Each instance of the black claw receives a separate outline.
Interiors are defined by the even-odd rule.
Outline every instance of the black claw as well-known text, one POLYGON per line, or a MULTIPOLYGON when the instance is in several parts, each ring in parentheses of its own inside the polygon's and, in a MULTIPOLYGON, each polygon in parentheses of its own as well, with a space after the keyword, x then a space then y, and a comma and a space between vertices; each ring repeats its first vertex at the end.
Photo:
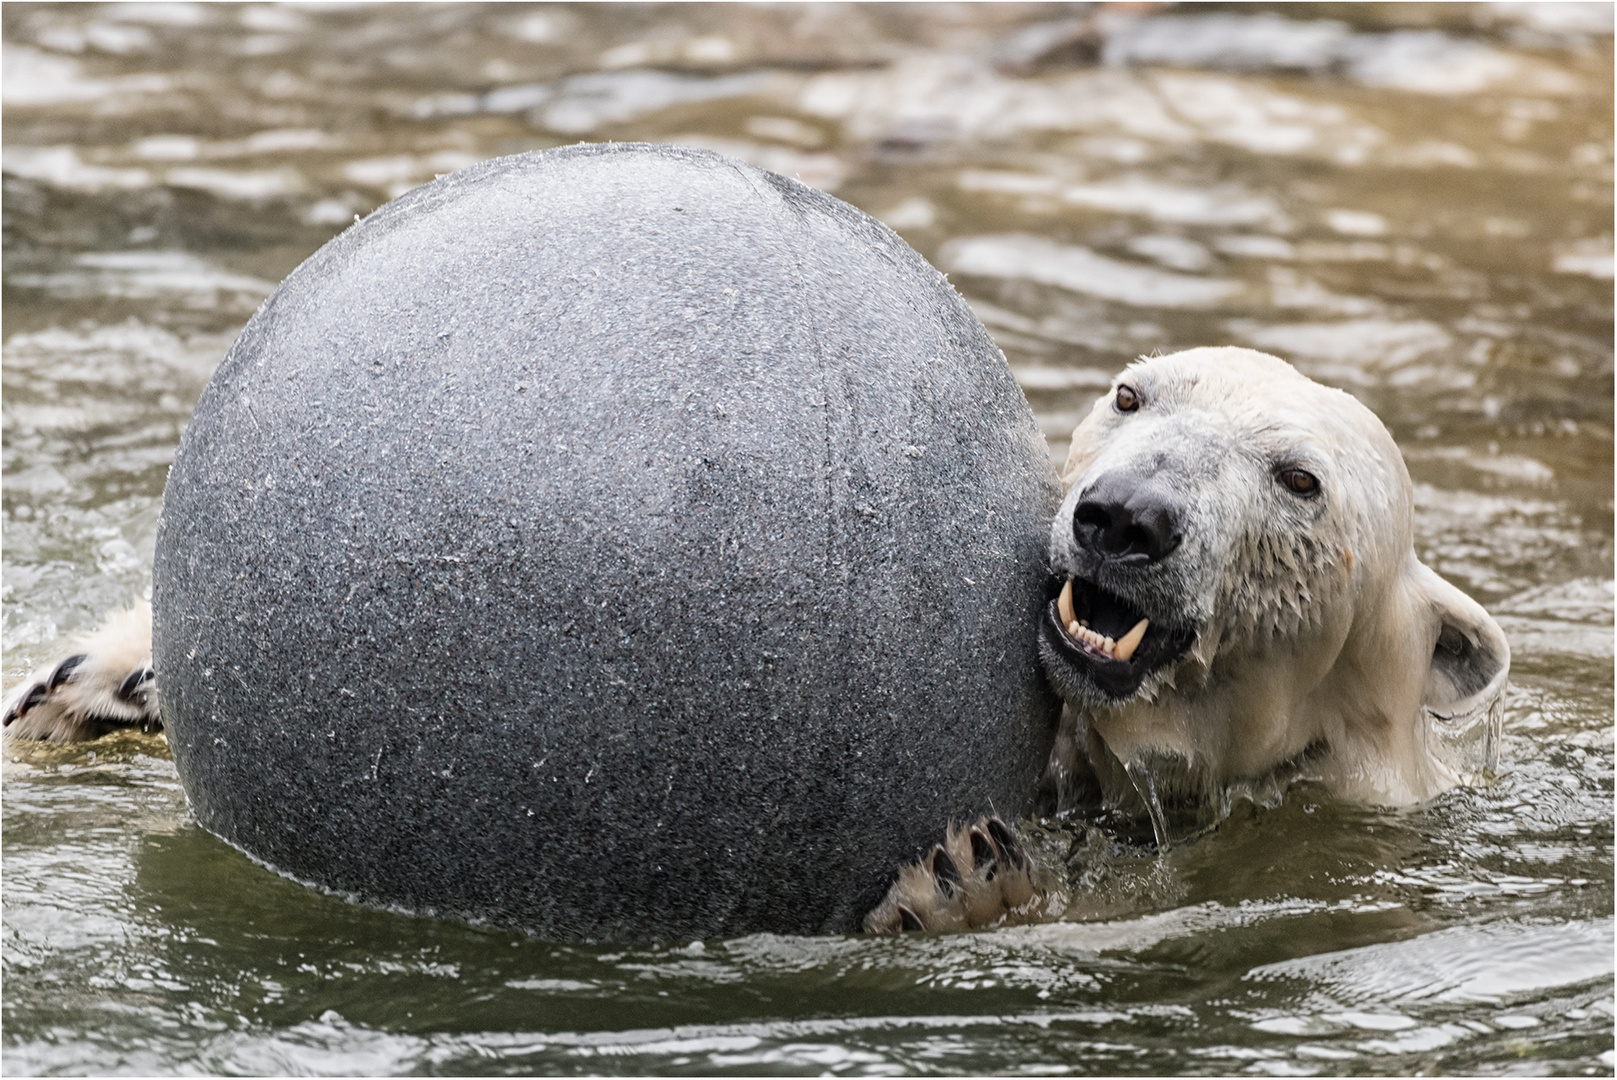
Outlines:
POLYGON ((49 695, 49 688, 46 683, 37 683, 30 687, 26 694, 18 703, 14 709, 6 714, 4 721, 6 725, 26 714, 29 710, 42 702, 49 695))
POLYGON ((961 877, 956 864, 940 844, 935 846, 932 852, 933 875, 941 891, 948 897, 954 896, 961 883, 961 877))
POLYGON ((1025 870, 1028 864, 1027 856, 1020 842, 1010 828, 998 816, 990 817, 987 823, 989 833, 1012 867, 1025 870))
POLYGON ((117 694, 121 699, 131 699, 135 693, 152 681, 154 677, 154 673, 150 667, 142 667, 133 671, 127 676, 118 689, 117 694))
POLYGON ((87 654, 76 654, 63 659, 53 671, 48 681, 48 690, 54 690, 69 679, 72 675, 88 658, 87 654))
POLYGON ((910 908, 902 904, 897 907, 901 923, 901 932, 923 931, 925 927, 921 920, 910 908))
POLYGON ((970 839, 975 867, 985 867, 985 880, 993 881, 997 870, 996 848, 989 837, 979 828, 973 827, 970 832, 970 839))

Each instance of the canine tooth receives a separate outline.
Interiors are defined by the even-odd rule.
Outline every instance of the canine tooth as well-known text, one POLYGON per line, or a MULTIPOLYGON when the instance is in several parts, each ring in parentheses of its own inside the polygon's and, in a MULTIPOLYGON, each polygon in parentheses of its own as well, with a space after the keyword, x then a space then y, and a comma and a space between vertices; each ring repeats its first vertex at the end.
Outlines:
POLYGON ((1066 581, 1058 599, 1058 612, 1064 626, 1075 622, 1075 614, 1072 599, 1072 577, 1069 576, 1066 581))
POLYGON ((1114 654, 1116 658, 1127 661, 1131 658, 1143 638, 1148 626, 1148 619, 1142 618, 1126 635, 1116 643, 1114 654))

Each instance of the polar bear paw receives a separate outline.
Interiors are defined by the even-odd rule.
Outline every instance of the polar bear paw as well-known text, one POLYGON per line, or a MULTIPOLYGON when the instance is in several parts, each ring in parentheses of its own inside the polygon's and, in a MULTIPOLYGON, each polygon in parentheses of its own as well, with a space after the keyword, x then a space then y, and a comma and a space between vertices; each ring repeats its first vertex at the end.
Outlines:
POLYGON ((6 738, 70 742, 94 739, 117 727, 139 727, 148 732, 162 729, 155 676, 151 664, 151 612, 145 604, 111 616, 98 630, 80 640, 72 655, 37 670, 5 701, 0 720, 6 738))
POLYGON ((1002 925, 1028 920, 1042 907, 1043 893, 1035 884, 1031 859, 1013 830, 995 815, 968 826, 951 826, 944 842, 934 846, 923 858, 902 868, 883 901, 864 918, 866 932, 883 933, 929 930, 964 930, 1002 925))

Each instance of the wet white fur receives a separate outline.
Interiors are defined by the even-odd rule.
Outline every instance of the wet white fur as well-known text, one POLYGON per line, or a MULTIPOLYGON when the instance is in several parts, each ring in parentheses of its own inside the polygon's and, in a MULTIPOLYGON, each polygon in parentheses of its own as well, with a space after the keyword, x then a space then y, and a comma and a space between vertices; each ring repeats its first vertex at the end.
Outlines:
POLYGON ((1340 798, 1398 806, 1427 799, 1462 781, 1462 773, 1438 751, 1446 717, 1476 715, 1502 696, 1510 652, 1499 626, 1480 606, 1421 563, 1413 550, 1411 482, 1399 451, 1382 423, 1351 395, 1313 383, 1278 358, 1240 348, 1204 348, 1141 360, 1123 372, 1075 431, 1063 479, 1068 491, 1053 530, 1052 562, 1058 573, 1072 540, 1071 519, 1080 494, 1101 473, 1144 455, 1214 452, 1219 458, 1182 492, 1193 508, 1185 531, 1204 540, 1175 553, 1197 561, 1183 576, 1182 608, 1195 613, 1202 632, 1187 656, 1148 684, 1146 693, 1115 707, 1084 701, 1069 723, 1085 721, 1122 763, 1167 755, 1183 759, 1209 789, 1263 776, 1312 747, 1311 767, 1340 798), (1470 694, 1457 689, 1432 656, 1445 626, 1498 662, 1470 676, 1470 694), (1275 465, 1290 459, 1320 477, 1324 504, 1316 518, 1275 480, 1275 465), (1126 382, 1142 396, 1139 410, 1125 415, 1112 407, 1116 385, 1126 382))
MULTIPOLYGON (((3 729, 7 738, 61 741, 78 741, 95 738, 114 725, 153 726, 158 723, 156 682, 148 682, 132 699, 119 696, 119 690, 131 673, 151 667, 151 609, 145 602, 107 617, 97 629, 76 639, 69 655, 83 653, 86 659, 63 681, 3 729)), ((47 685, 60 660, 40 668, 8 695, 3 710, 8 717, 39 683, 47 685)))
MULTIPOLYGON (((1495 723, 1508 672, 1509 648, 1497 624, 1481 607, 1418 561, 1413 549, 1411 482, 1399 451, 1381 422, 1351 396, 1310 381, 1275 357, 1240 348, 1205 348, 1137 361, 1122 373, 1076 429, 1062 479, 1068 491, 1052 527, 1051 565, 1059 575, 1079 568, 1072 518, 1083 492, 1111 468, 1170 481, 1186 508, 1185 541, 1130 600, 1200 627, 1188 654, 1147 679, 1136 696, 1121 704, 1102 701, 1045 651, 1051 681, 1068 702, 1047 778, 1060 787, 1090 775, 1112 805, 1140 804, 1128 766, 1153 782, 1186 779, 1205 797, 1280 775, 1307 750, 1309 767, 1339 798, 1399 806, 1429 798, 1467 778, 1440 752, 1445 724, 1495 723), (1434 665, 1434 650, 1444 629, 1475 646, 1472 672, 1434 665), (1322 498, 1302 501, 1278 485, 1276 472, 1290 463, 1320 479, 1322 498), (1139 392, 1141 407, 1127 414, 1113 408, 1117 386, 1124 382, 1139 392)), ((1016 879, 1013 897, 968 879, 966 889, 943 890, 932 868, 935 852, 901 869, 887 896, 866 920, 867 930, 900 930, 900 903, 927 929, 958 929, 1046 919, 1059 915, 1031 879, 1016 879)), ((959 867, 969 867, 970 849, 958 827, 943 842, 959 867)))

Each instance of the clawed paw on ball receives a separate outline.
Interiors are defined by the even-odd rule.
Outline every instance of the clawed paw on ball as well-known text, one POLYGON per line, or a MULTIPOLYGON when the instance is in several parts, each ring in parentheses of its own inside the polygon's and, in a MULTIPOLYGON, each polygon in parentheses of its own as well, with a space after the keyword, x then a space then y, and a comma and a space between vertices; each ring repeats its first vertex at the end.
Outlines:
POLYGON ((873 933, 974 929, 1021 921, 1039 908, 1044 895, 1033 880, 1031 859, 1012 829, 995 815, 968 826, 952 826, 944 842, 936 845, 921 859, 902 868, 883 902, 865 916, 864 929, 873 933))

